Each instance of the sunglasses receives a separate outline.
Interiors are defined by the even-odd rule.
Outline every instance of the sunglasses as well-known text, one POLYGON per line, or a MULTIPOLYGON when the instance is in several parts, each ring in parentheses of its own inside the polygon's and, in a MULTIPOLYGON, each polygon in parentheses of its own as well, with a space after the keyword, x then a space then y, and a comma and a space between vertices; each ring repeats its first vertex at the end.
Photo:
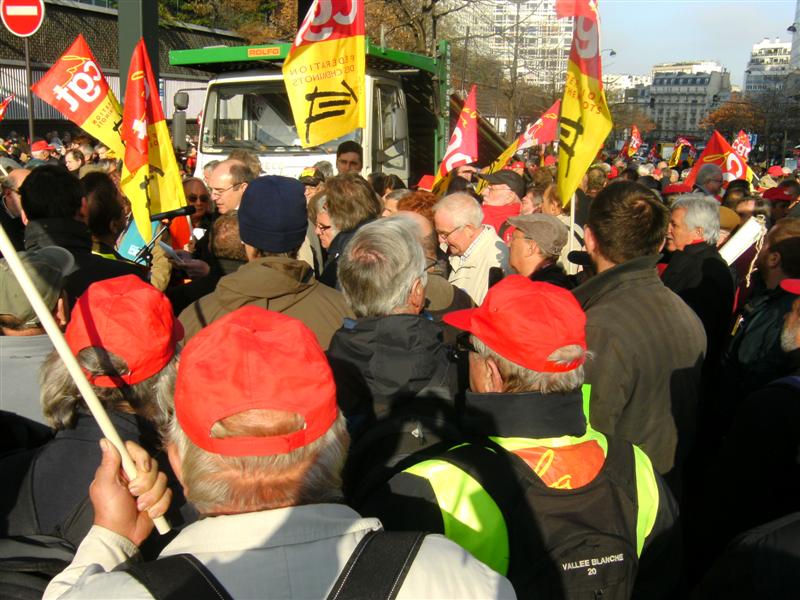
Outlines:
POLYGON ((210 200, 210 196, 206 194, 200 194, 202 195, 194 194, 188 194, 187 196, 186 194, 186 199, 191 202, 195 202, 199 200, 204 202, 208 202, 210 200))

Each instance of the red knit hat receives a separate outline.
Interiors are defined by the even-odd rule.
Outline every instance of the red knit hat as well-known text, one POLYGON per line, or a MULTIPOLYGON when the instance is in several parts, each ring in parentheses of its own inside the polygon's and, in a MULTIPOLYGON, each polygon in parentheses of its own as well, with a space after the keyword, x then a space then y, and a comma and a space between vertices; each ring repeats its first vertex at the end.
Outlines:
POLYGON ((163 293, 132 274, 93 283, 76 302, 64 337, 75 356, 86 347, 100 347, 124 359, 128 366, 128 373, 111 376, 86 374, 89 381, 97 387, 117 387, 139 383, 161 371, 174 355, 176 345, 183 337, 183 327, 173 314, 171 303, 163 293))
POLYGON ((206 451, 227 456, 264 456, 288 453, 309 444, 325 434, 334 422, 338 413, 334 380, 327 360, 314 334, 299 320, 254 306, 245 306, 216 321, 196 334, 187 344, 181 355, 174 396, 176 416, 183 430, 192 442, 206 451), (257 437, 212 437, 211 426, 223 419, 253 409, 282 411, 299 414, 305 419, 305 426, 300 430, 280 435, 257 437))
POLYGON ((781 186, 767 189, 762 195, 763 198, 772 202, 793 202, 798 198, 786 187, 779 187, 781 186))
POLYGON ((516 364, 538 372, 564 372, 573 370, 585 361, 584 356, 568 364, 559 364, 547 359, 555 350, 570 345, 578 345, 586 350, 585 331, 586 316, 579 303, 571 293, 563 288, 547 283, 533 281, 520 275, 510 275, 491 288, 479 308, 451 312, 444 316, 444 321, 453 326, 471 332, 489 348, 504 358, 516 364))

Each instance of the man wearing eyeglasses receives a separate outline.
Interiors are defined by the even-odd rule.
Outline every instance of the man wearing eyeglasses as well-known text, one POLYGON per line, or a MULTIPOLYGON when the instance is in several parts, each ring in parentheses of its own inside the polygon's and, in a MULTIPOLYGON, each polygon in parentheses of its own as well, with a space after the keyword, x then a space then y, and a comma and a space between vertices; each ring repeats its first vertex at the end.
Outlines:
POLYGON ((16 251, 24 251, 24 224, 21 218, 21 197, 19 193, 19 187, 30 172, 26 169, 14 169, 9 172, 8 176, 2 179, 2 193, 0 197, 0 223, 9 237, 16 251))
POLYGON ((243 195, 250 181, 254 180, 254 175, 246 165, 237 160, 226 160, 217 165, 209 178, 209 187, 211 191, 211 196, 216 206, 218 213, 223 215, 234 210, 238 210, 243 195))
POLYGON ((483 224, 484 215, 480 205, 473 197, 465 193, 456 193, 444 197, 434 207, 434 223, 440 244, 446 245, 451 269, 449 280, 453 285, 466 291, 477 305, 481 303, 487 292, 489 283, 489 272, 492 267, 501 267, 504 272, 508 272, 508 248, 498 236, 492 226, 483 224))
POLYGON ((702 193, 708 196, 716 198, 719 194, 722 188, 723 180, 723 174, 721 168, 715 164, 706 164, 699 169, 697 174, 693 191, 702 193))

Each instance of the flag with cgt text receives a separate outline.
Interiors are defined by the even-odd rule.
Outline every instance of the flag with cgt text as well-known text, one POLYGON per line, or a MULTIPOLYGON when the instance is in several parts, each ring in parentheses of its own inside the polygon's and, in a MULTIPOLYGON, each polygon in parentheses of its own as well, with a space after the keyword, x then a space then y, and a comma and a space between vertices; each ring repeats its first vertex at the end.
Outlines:
POLYGON ((569 202, 587 169, 595 160, 612 127, 612 121, 602 85, 602 70, 600 52, 599 18, 596 0, 556 0, 556 10, 558 18, 570 17, 574 19, 572 44, 570 53, 564 92, 559 119, 560 130, 557 184, 559 197, 564 204, 569 202))

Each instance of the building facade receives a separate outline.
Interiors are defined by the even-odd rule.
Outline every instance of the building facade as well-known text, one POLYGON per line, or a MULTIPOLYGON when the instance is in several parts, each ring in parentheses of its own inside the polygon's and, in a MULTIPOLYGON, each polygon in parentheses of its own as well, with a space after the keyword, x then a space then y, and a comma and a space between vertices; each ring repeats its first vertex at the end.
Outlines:
POLYGON ((773 41, 766 38, 760 42, 753 45, 751 54, 744 76, 744 95, 753 95, 772 90, 778 90, 782 89, 786 77, 792 69, 791 65, 792 47, 792 42, 782 42, 777 38, 773 41))
POLYGON ((557 19, 555 11, 555 0, 522 0, 515 2, 503 0, 494 0, 486 10, 486 26, 480 34, 487 35, 489 51, 510 70, 516 59, 517 73, 528 83, 544 87, 562 85, 565 77, 572 38, 572 19, 557 19))
POLYGON ((650 116, 656 124, 655 136, 662 140, 670 140, 680 135, 703 140, 707 134, 700 124, 708 114, 730 99, 731 92, 730 73, 721 65, 713 61, 693 62, 665 63, 654 66, 652 70, 652 82, 648 99, 648 107, 650 116))

